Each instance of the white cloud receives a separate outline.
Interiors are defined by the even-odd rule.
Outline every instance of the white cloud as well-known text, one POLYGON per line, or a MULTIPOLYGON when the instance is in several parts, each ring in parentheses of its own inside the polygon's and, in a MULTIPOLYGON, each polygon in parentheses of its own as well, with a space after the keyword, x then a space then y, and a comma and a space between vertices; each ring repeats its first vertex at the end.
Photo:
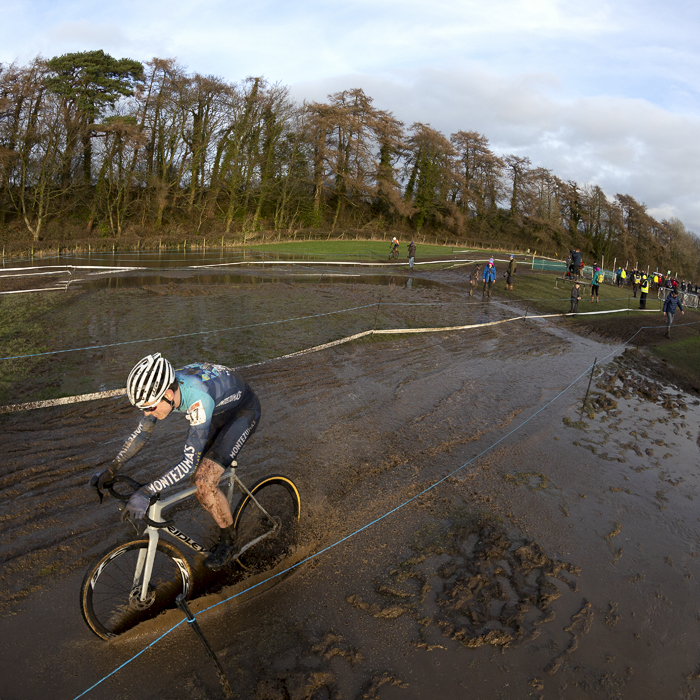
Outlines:
POLYGON ((101 49, 109 51, 113 47, 123 47, 129 43, 127 37, 117 24, 95 23, 85 20, 81 21, 63 22, 49 29, 46 34, 47 42, 57 47, 62 46, 67 47, 65 52, 75 51, 77 47, 87 47, 91 49, 101 49))

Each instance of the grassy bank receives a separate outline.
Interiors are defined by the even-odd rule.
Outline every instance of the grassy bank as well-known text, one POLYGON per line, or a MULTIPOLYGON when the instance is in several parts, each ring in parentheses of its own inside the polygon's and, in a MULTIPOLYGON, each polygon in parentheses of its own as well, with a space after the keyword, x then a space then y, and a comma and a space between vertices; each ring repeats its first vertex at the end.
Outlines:
MULTIPOLYGON (((572 282, 557 280, 557 275, 553 273, 518 274, 514 278, 514 291, 504 291, 503 278, 497 279, 495 291, 505 297, 527 300, 531 307, 545 313, 564 313, 569 311, 572 282)), ((639 307, 639 300, 634 298, 630 287, 620 287, 606 283, 600 286, 599 303, 591 303, 590 285, 582 286, 580 292, 579 312, 598 312, 622 309, 630 309, 630 315, 639 307)), ((661 309, 661 303, 657 298, 655 293, 650 293, 647 300, 647 309, 661 309)), ((584 321, 590 317, 581 316, 579 320, 584 321)))
MULTIPOLYGON (((289 241, 245 246, 241 250, 283 255, 304 256, 339 261, 370 261, 375 262, 388 261, 391 245, 386 241, 362 240, 327 240, 325 241, 289 241)), ((470 248, 463 246, 448 246, 416 242, 416 262, 424 262, 435 259, 452 260, 478 259, 483 260, 493 256, 504 261, 510 253, 493 249, 470 248)), ((407 263, 407 246, 411 239, 401 239, 398 262, 407 263)), ((526 257, 528 261, 531 257, 520 253, 515 253, 523 265, 526 257)))
POLYGON ((700 384, 700 336, 688 337, 680 340, 671 341, 651 347, 650 351, 664 362, 672 365, 677 372, 688 380, 692 380, 696 384, 700 384))
MULTIPOLYGON (((639 311, 639 299, 634 297, 630 287, 618 287, 606 283, 600 286, 600 302, 596 304, 590 302, 590 287, 582 288, 578 316, 561 319, 574 332, 606 339, 645 348, 668 368, 667 378, 678 383, 685 388, 693 390, 700 386, 700 312, 687 308, 683 316, 677 314, 672 331, 672 340, 665 338, 665 321, 661 312, 663 304, 654 292, 649 294, 646 307, 657 313, 644 313, 639 311), (587 312, 600 312, 613 310, 624 310, 618 313, 583 315, 587 312)), ((564 313, 569 311, 570 303, 571 283, 558 281, 555 288, 556 275, 548 273, 533 273, 515 276, 514 292, 504 291, 504 283, 499 279, 495 290, 501 297, 519 299, 531 309, 544 313, 564 313)))

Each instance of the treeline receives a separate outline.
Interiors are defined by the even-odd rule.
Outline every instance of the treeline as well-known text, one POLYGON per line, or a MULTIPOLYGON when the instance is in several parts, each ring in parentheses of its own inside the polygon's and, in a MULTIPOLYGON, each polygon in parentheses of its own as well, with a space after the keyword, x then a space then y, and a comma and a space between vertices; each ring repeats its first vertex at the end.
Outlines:
POLYGON ((407 127, 390 113, 377 109, 360 88, 332 94, 325 103, 296 103, 285 87, 256 77, 232 84, 216 77, 189 73, 174 60, 154 59, 146 64, 93 51, 35 60, 26 66, 0 65, 0 226, 8 235, 39 240, 62 227, 78 228, 88 236, 124 237, 182 231, 190 235, 254 233, 263 230, 290 232, 311 228, 333 233, 348 229, 440 233, 452 240, 524 248, 563 255, 573 246, 580 247, 589 258, 624 261, 696 275, 700 260, 700 243, 677 219, 657 222, 640 202, 625 193, 609 199, 599 186, 565 181, 524 157, 495 155, 486 136, 473 131, 458 131, 448 137, 420 122, 407 127))

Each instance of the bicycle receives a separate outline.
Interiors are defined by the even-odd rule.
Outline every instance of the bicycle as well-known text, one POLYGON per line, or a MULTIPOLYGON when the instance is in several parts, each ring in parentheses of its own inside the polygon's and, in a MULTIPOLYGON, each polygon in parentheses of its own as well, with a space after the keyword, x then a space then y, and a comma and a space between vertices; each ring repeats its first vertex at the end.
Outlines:
POLYGON ((394 259, 398 259, 399 255, 399 251, 398 246, 393 246, 390 252, 389 256, 389 260, 394 259))
MULTIPOLYGON (((192 591, 193 574, 191 565, 178 547, 159 538, 163 530, 179 543, 186 545, 200 557, 210 553, 203 545, 177 528, 172 520, 163 520, 162 512, 192 497, 198 490, 193 486, 165 498, 154 496, 144 519, 146 529, 140 538, 114 547, 107 551, 88 569, 81 584, 80 599, 83 618, 92 631, 103 639, 110 639, 174 606, 177 596, 181 594, 188 598, 192 591)), ((282 475, 272 475, 261 478, 249 490, 237 476, 235 463, 221 475, 220 485, 228 481, 227 495, 230 505, 236 490, 240 491, 241 498, 232 513, 239 549, 233 560, 245 569, 248 554, 254 546, 260 551, 262 543, 269 545, 267 549, 283 553, 290 544, 295 523, 300 519, 300 498, 298 489, 292 480, 282 475)), ((114 488, 117 483, 126 483, 135 491, 142 485, 125 475, 118 475, 105 485, 113 496, 121 501, 127 501, 131 494, 122 494, 114 488)))

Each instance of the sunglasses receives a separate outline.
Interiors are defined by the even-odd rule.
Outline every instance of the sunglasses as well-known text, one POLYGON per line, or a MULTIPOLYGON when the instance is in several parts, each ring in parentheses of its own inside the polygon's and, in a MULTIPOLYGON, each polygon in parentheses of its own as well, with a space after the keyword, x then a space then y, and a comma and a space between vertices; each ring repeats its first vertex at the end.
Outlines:
POLYGON ((174 409, 174 401, 169 400, 165 395, 162 399, 152 406, 147 407, 143 407, 139 409, 146 413, 155 411, 158 407, 161 402, 164 401, 169 404, 174 409))

